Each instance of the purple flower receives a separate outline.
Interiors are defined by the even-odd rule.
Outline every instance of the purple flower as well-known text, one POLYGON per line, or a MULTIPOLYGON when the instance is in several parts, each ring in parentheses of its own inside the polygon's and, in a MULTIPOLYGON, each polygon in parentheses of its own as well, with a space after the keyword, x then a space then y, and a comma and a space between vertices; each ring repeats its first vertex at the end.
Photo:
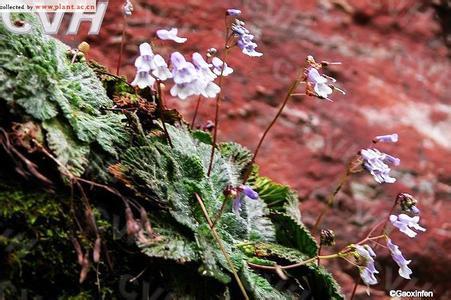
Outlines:
POLYGON ((226 15, 233 16, 237 16, 241 14, 241 10, 237 9, 227 9, 226 13, 228 14, 226 15))
POLYGON ((398 134, 394 133, 394 134, 378 136, 376 136, 373 140, 374 143, 381 142, 389 142, 394 143, 398 142, 398 134))
POLYGON ((213 68, 213 72, 220 77, 221 73, 223 74, 221 75, 225 77, 233 73, 233 69, 227 65, 227 62, 225 65, 222 60, 217 57, 213 57, 212 62, 213 68), (224 70, 222 71, 222 70, 224 64, 224 66, 224 70))
POLYGON ((359 256, 362 260, 363 267, 360 268, 360 275, 363 281, 367 285, 374 285, 378 283, 375 274, 380 273, 376 269, 374 263, 374 258, 376 255, 370 246, 366 245, 360 246, 362 245, 354 245, 356 251, 359 256))
POLYGON ((306 84, 306 95, 313 96, 333 102, 329 97, 334 91, 338 91, 345 95, 346 93, 342 90, 334 85, 332 84, 336 82, 335 79, 319 72, 321 68, 330 64, 341 64, 339 63, 331 63, 325 62, 317 63, 312 55, 308 55, 306 60, 307 66, 304 70, 304 76, 303 80, 306 84))
POLYGON ((242 50, 243 54, 253 57, 259 57, 263 55, 262 53, 256 51, 257 44, 253 42, 254 37, 244 26, 244 22, 237 20, 234 22, 236 23, 232 25, 232 30, 238 37, 237 46, 242 50))
POLYGON ((426 229, 422 227, 418 224, 419 220, 419 216, 417 216, 411 217, 405 214, 401 214, 398 216, 394 215, 390 215, 390 220, 394 227, 398 228, 401 232, 412 238, 416 236, 418 234, 413 229, 424 232, 426 229))
POLYGON ((389 249, 392 257, 394 261, 398 264, 399 268, 398 272, 400 276, 406 279, 411 279, 409 274, 412 274, 412 270, 408 267, 408 264, 412 261, 410 260, 406 260, 403 256, 397 245, 393 244, 391 240, 389 238, 387 241, 387 246, 389 249))
POLYGON ((239 214, 239 213, 241 209, 242 201, 247 197, 253 200, 257 200, 259 197, 258 193, 256 192, 250 187, 246 185, 240 185, 237 189, 237 195, 233 201, 233 203, 232 210, 236 213, 234 214, 239 214))
POLYGON ((392 156, 388 154, 383 154, 386 156, 383 158, 383 162, 389 164, 393 164, 391 165, 398 166, 400 163, 400 159, 392 156))
POLYGON ((176 42, 177 43, 183 43, 188 40, 186 39, 188 38, 177 37, 178 29, 176 28, 172 28, 169 30, 162 29, 157 31, 156 34, 161 40, 171 40, 176 42))
POLYGON ((399 159, 389 155, 381 152, 376 149, 363 149, 359 152, 364 160, 363 166, 372 174, 375 180, 379 183, 394 183, 397 179, 390 177, 389 173, 391 170, 387 164, 399 165, 400 161, 399 159))
POLYGON ((411 212, 415 214, 419 214, 420 212, 420 211, 415 205, 410 208, 411 212))
POLYGON ((155 79, 149 74, 150 68, 146 65, 144 65, 139 68, 138 67, 137 73, 135 78, 131 84, 133 86, 137 86, 141 89, 152 86, 155 83, 155 79))
POLYGON ((315 93, 321 98, 331 101, 328 97, 333 91, 331 87, 327 84, 328 82, 327 78, 324 77, 320 75, 320 74, 316 68, 311 67, 308 69, 307 76, 307 81, 311 83, 313 86, 315 93))

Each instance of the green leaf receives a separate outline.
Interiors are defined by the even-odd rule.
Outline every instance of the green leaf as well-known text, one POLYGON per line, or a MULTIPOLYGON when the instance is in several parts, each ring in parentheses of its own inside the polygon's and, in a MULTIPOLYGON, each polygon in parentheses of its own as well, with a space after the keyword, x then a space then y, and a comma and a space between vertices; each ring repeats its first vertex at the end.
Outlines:
POLYGON ((270 217, 273 222, 274 222, 276 230, 277 242, 283 245, 297 249, 308 256, 313 257, 317 255, 318 247, 316 242, 313 237, 305 226, 301 223, 294 219, 290 216, 286 214, 278 213, 273 213, 270 217))
MULTIPOLYGON (((47 133, 46 136, 47 143, 49 147, 55 155, 59 162, 63 165, 75 176, 81 176, 84 172, 85 168, 88 163, 87 157, 90 151, 89 146, 88 145, 77 140, 73 135, 70 128, 57 119, 53 119, 42 123, 42 124, 47 133)), ((64 173, 65 173, 65 170, 60 170, 64 173)))
POLYGON ((212 137, 210 133, 204 131, 198 130, 194 131, 192 133, 193 138, 203 143, 210 145, 212 144, 212 137))
POLYGON ((156 238, 149 238, 149 242, 138 241, 138 245, 142 250, 143 253, 150 257, 169 259, 182 263, 198 260, 198 256, 196 251, 197 247, 195 243, 189 240, 178 233, 170 229, 166 225, 166 228, 160 228, 152 227, 156 235, 156 238))
POLYGON ((285 295, 272 286, 266 279, 256 273, 247 266, 241 270, 240 276, 247 290, 251 292, 254 299, 259 299, 276 300, 291 299, 286 295, 285 295))
POLYGON ((301 217, 297 194, 287 186, 275 183, 270 179, 266 177, 256 177, 259 175, 254 175, 249 182, 259 194, 259 197, 264 200, 270 210, 269 216, 275 225, 276 231, 277 241, 283 245, 297 249, 311 257, 315 256, 318 250, 318 246, 315 240, 303 223, 301 221, 301 217))
POLYGON ((243 203, 243 207, 241 215, 246 219, 247 229, 247 235, 246 239, 250 241, 258 240, 267 242, 274 241, 276 236, 274 226, 270 219, 266 217, 268 210, 265 203, 260 200, 253 200, 244 198, 243 203))
POLYGON ((248 167, 253 155, 251 151, 239 144, 234 142, 230 142, 226 143, 221 143, 219 147, 222 155, 228 160, 235 165, 241 175, 248 167))

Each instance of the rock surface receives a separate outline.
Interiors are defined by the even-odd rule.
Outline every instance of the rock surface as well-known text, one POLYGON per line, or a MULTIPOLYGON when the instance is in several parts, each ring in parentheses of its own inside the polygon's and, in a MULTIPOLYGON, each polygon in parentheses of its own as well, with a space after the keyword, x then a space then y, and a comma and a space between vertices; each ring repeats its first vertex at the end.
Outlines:
MULTIPOLYGON (((274 116, 289 84, 307 55, 311 54, 320 60, 341 61, 342 66, 333 66, 328 74, 336 78, 340 87, 348 93, 344 96, 335 93, 333 103, 305 97, 294 97, 289 104, 261 150, 258 160, 264 174, 295 187, 301 196, 303 221, 311 226, 324 204, 325 198, 336 183, 350 157, 363 147, 367 147, 374 135, 396 132, 400 135, 399 144, 380 147, 401 159, 401 166, 396 168, 397 184, 380 186, 368 175, 355 176, 338 196, 336 208, 326 216, 323 227, 335 229, 339 246, 362 236, 388 212, 398 191, 412 193, 420 200, 422 224, 429 230, 412 241, 395 233, 396 239, 407 258, 412 260, 414 276, 412 281, 400 280, 388 254, 381 248, 379 257, 381 281, 373 295, 373 299, 382 299, 388 290, 402 288, 408 290, 433 290, 436 296, 449 299, 449 294, 445 294, 450 279, 451 257, 450 231, 451 191, 450 137, 451 125, 450 86, 451 66, 442 30, 447 26, 436 16, 438 1, 368 1, 346 0, 299 1, 293 0, 225 1, 178 0, 177 1, 135 1, 135 13, 128 20, 127 40, 121 73, 132 79, 138 44, 150 40, 159 28, 178 27, 182 36, 188 37, 188 43, 181 45, 157 42, 158 52, 167 57, 175 48, 187 54, 223 45, 223 9, 239 6, 249 27, 255 34, 264 57, 251 59, 235 50, 228 63, 236 70, 226 81, 219 134, 222 140, 234 140, 254 149, 261 133, 274 116)), ((115 69, 122 26, 122 0, 111 0, 100 35, 88 37, 86 23, 76 37, 61 36, 65 42, 75 47, 83 39, 93 46, 89 56, 115 69)), ((331 266, 348 295, 352 289, 355 271, 343 262, 331 266)), ((197 99, 190 99, 184 102, 168 98, 167 105, 179 109, 189 121, 197 99)), ((214 117, 214 101, 203 100, 197 124, 202 125, 214 117)), ((357 296, 367 300, 364 287, 357 289, 357 296)))

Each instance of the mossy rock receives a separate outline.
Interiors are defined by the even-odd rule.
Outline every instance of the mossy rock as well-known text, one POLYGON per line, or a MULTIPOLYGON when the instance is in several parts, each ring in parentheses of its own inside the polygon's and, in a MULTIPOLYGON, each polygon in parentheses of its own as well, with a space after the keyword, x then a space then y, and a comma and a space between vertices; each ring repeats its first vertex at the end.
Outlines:
MULTIPOLYGON (((18 233, 0 236, 1 257, 0 292, 13 298, 24 292, 47 299, 88 299, 97 298, 116 299, 151 296, 157 293, 175 298, 212 299, 233 299, 242 297, 232 274, 232 268, 217 245, 195 196, 200 195, 210 216, 214 217, 226 200, 225 212, 217 223, 217 232, 249 295, 256 299, 297 299, 307 294, 317 299, 343 299, 338 286, 324 269, 311 265, 288 272, 286 284, 281 284, 276 274, 250 269, 247 262, 290 264, 316 255, 317 244, 301 221, 296 193, 288 187, 259 176, 255 170, 249 182, 260 194, 260 199, 244 201, 241 214, 232 213, 230 201, 222 194, 226 187, 239 185, 250 162, 251 153, 239 144, 227 143, 220 145, 213 162, 211 176, 207 175, 212 140, 207 133, 190 131, 176 116, 167 126, 173 147, 168 144, 160 122, 153 112, 158 111, 148 90, 138 93, 120 78, 108 75, 105 68, 79 57, 73 61, 73 54, 67 46, 43 33, 33 16, 17 13, 14 17, 35 24, 32 34, 14 35, 0 24, 0 128, 0 161, 5 167, 0 170, 0 232, 18 233), (87 276, 80 285, 80 267, 73 243, 75 239, 90 263, 87 276), (111 109, 118 98, 130 100, 129 104, 147 108, 148 114, 111 109), (126 235, 127 226, 134 219, 139 229, 130 236, 126 235), (93 253, 100 249, 101 260, 94 263, 93 253), (100 236, 101 248, 95 245, 100 236)), ((172 117, 178 114, 159 109, 165 114, 172 117)))

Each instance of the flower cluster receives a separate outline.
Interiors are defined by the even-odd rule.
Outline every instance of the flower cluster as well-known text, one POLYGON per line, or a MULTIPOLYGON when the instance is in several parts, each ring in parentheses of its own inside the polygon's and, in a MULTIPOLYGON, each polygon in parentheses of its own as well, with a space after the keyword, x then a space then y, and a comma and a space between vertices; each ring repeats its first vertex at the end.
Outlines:
MULTIPOLYGON (((375 254, 369 246, 358 246, 354 246, 355 250, 360 257, 364 258, 364 268, 361 268, 361 277, 366 285, 372 285, 378 283, 374 275, 378 273, 374 266, 374 260, 375 254)), ((414 229, 418 231, 425 231, 427 230, 418 224, 420 218, 417 216, 411 217, 405 214, 396 215, 390 214, 389 219, 392 225, 397 228, 403 233, 412 238, 416 237, 417 233, 414 229)), ((400 276, 406 279, 410 279, 410 275, 412 274, 412 270, 407 266, 412 262, 404 257, 398 246, 394 244, 387 234, 382 235, 386 240, 387 247, 395 263, 400 267, 398 272, 400 276)), ((409 194, 401 193, 396 197, 396 202, 405 201, 405 197, 414 199, 409 194)), ((403 204, 401 204, 401 208, 403 208, 403 204)))
POLYGON ((231 28, 233 33, 238 39, 236 43, 241 50, 243 54, 253 57, 259 57, 263 55, 261 52, 256 51, 257 45, 254 41, 254 35, 251 34, 249 30, 245 28, 245 24, 243 21, 236 19, 234 23, 231 28))
MULTIPOLYGON (((141 89, 152 87, 157 80, 164 81, 173 77, 174 85, 170 90, 171 95, 183 100, 193 95, 202 96, 206 98, 214 98, 220 93, 221 89, 214 81, 219 76, 229 76, 234 71, 226 63, 216 56, 217 50, 212 48, 207 51, 207 62, 202 55, 196 52, 192 56, 192 62, 187 61, 183 55, 179 52, 173 52, 170 57, 170 70, 164 58, 160 55, 154 55, 151 45, 147 43, 140 44, 140 56, 135 60, 136 72, 136 76, 130 85, 139 87, 141 89)), ((235 18, 241 14, 240 10, 231 8, 226 11, 226 16, 234 18, 234 22, 231 26, 231 35, 228 36, 227 43, 231 39, 235 38, 237 46, 241 49, 243 53, 249 56, 260 56, 263 54, 256 51, 257 44, 254 41, 254 36, 244 27, 245 23, 235 18)), ((169 40, 178 43, 183 43, 187 41, 187 38, 178 36, 178 28, 172 28, 170 29, 161 29, 156 31, 156 36, 161 40, 169 40)), ((130 15, 133 9, 131 2, 127 0, 124 6, 124 11, 125 15, 130 15)), ((229 49, 231 45, 226 45, 225 50, 229 49)))
POLYGON ((137 74, 134 80, 131 84, 133 86, 137 86, 142 89, 153 86, 156 80, 155 77, 159 80, 164 81, 172 77, 172 75, 168 68, 167 64, 161 55, 154 55, 150 44, 144 43, 139 46, 140 51, 140 55, 135 61, 135 66, 137 70, 137 74))
MULTIPOLYGON (((400 159, 385 153, 383 153, 376 149, 361 149, 360 154, 363 159, 363 167, 370 172, 378 183, 393 183, 397 180, 389 175, 391 170, 389 165, 394 165, 396 166, 400 164, 400 159)), ((383 141, 398 142, 398 134, 392 134, 394 135, 380 136, 376 137, 373 141, 383 141)))
POLYGON ((339 63, 329 63, 325 62, 321 63, 317 63, 312 56, 308 56, 306 60, 307 62, 307 66, 304 70, 304 75, 303 80, 306 84, 305 94, 309 96, 313 96, 333 102, 328 96, 335 90, 339 91, 344 94, 346 93, 331 83, 337 82, 334 78, 330 77, 319 72, 321 68, 330 64, 341 64, 339 63))
POLYGON ((211 64, 207 63, 200 53, 195 52, 192 56, 192 62, 187 61, 181 53, 175 52, 171 54, 171 71, 168 66, 162 55, 154 54, 150 43, 144 43, 139 46, 140 52, 140 56, 136 59, 135 64, 137 71, 136 76, 131 85, 137 86, 141 89, 153 86, 157 79, 163 81, 172 78, 175 84, 170 91, 171 95, 179 98, 183 100, 192 95, 201 95, 207 98, 214 98, 220 92, 220 88, 214 81, 222 72, 222 76, 226 76, 232 73, 233 69, 229 67, 225 64, 217 57, 213 57, 211 64))
POLYGON ((364 160, 363 166, 367 170, 372 174, 377 183, 393 183, 397 180, 389 175, 391 170, 389 164, 395 165, 395 166, 399 165, 400 161, 399 159, 390 155, 383 153, 376 149, 361 149, 360 154, 364 160))
POLYGON ((213 65, 207 63, 199 53, 194 53, 192 57, 193 63, 186 61, 185 57, 180 52, 174 52, 171 56, 171 62, 173 67, 172 72, 175 84, 170 91, 172 96, 176 96, 183 100, 192 95, 201 95, 207 98, 214 98, 220 91, 220 87, 213 82, 217 76, 211 69, 213 65))

